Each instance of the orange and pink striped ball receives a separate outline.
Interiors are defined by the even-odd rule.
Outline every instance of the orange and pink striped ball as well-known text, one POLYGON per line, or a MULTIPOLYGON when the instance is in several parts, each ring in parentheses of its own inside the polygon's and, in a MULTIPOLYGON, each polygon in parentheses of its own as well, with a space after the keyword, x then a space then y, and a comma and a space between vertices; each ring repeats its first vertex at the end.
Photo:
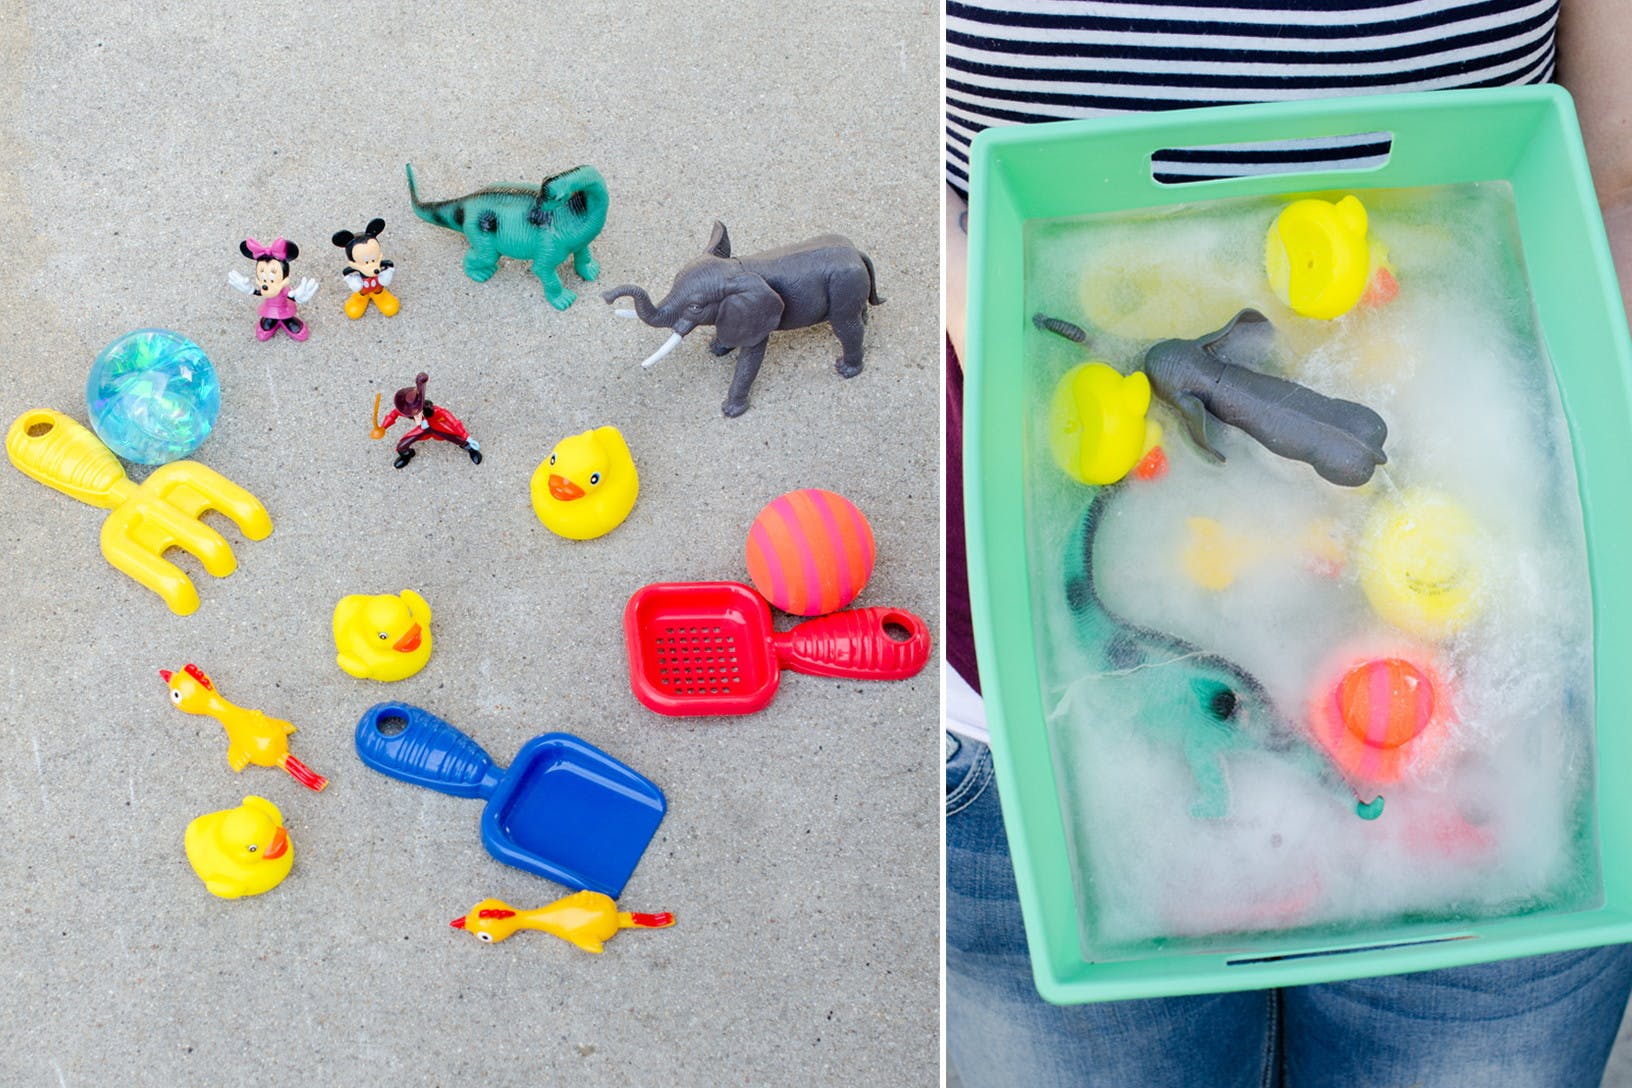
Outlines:
POLYGON ((791 614, 806 616, 823 615, 845 607, 861 592, 871 574, 875 558, 875 543, 868 521, 850 500, 821 489, 801 489, 781 496, 764 507, 751 524, 746 551, 748 571, 754 586, 773 606, 791 614))

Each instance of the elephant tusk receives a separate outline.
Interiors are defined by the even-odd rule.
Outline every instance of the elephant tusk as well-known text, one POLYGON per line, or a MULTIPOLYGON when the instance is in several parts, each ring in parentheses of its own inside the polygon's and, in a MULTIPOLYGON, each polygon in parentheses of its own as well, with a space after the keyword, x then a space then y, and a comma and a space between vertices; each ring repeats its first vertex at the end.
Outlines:
POLYGON ((615 315, 624 318, 638 318, 637 311, 620 308, 613 311, 615 315))
POLYGON ((640 365, 644 368, 649 368, 678 346, 684 337, 679 333, 671 333, 669 339, 655 352, 640 365))

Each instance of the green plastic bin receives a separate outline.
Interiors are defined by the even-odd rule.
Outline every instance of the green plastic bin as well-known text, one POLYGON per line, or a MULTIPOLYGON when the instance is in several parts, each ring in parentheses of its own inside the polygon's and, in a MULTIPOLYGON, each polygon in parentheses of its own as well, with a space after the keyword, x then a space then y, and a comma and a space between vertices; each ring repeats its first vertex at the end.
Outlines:
POLYGON ((1632 345, 1571 99, 1560 87, 1540 86, 1291 102, 991 129, 977 136, 972 151, 965 451, 967 528, 976 640, 998 781, 1037 987, 1050 1002, 1072 1003, 1272 987, 1440 968, 1632 940, 1632 793, 1618 785, 1632 757, 1632 565, 1626 561, 1632 518, 1632 345), (1082 954, 1064 822, 1038 688, 1023 498, 1023 336, 1026 328, 1024 232, 1026 221, 1148 208, 1216 198, 1490 182, 1511 184, 1541 334, 1552 360, 1573 447, 1581 495, 1595 624, 1596 804, 1604 900, 1597 909, 1440 926, 1379 927, 1332 945, 1245 941, 1236 953, 1164 950, 1133 960, 1090 962, 1082 954), (1371 169, 1317 171, 1171 184, 1154 181, 1151 159, 1161 149, 1372 133, 1392 135, 1387 162, 1371 169))

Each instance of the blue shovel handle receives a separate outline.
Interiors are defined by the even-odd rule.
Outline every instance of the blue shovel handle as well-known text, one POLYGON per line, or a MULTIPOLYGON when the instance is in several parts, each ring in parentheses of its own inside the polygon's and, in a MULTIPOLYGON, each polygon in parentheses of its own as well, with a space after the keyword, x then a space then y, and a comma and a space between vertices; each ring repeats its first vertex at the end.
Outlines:
POLYGON ((455 727, 423 709, 401 702, 382 702, 365 711, 358 722, 354 741, 359 756, 366 765, 390 777, 454 796, 473 798, 489 798, 504 775, 480 746, 455 727))

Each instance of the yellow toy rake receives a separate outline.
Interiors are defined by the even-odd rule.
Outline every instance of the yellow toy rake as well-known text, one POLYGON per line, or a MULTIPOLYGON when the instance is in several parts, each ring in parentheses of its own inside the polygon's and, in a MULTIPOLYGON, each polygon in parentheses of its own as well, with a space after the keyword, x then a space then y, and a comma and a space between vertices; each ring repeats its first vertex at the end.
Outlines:
POLYGON ((211 509, 231 519, 249 540, 260 541, 273 531, 267 510, 254 495, 207 467, 188 460, 159 466, 139 485, 130 480, 116 457, 86 428, 64 414, 47 408, 27 411, 12 423, 6 437, 7 454, 15 466, 31 478, 88 504, 111 510, 101 529, 101 549, 108 562, 160 596, 175 614, 189 615, 200 606, 196 589, 186 574, 162 555, 173 546, 196 556, 210 575, 224 578, 236 569, 237 561, 226 539, 199 518, 211 509))

